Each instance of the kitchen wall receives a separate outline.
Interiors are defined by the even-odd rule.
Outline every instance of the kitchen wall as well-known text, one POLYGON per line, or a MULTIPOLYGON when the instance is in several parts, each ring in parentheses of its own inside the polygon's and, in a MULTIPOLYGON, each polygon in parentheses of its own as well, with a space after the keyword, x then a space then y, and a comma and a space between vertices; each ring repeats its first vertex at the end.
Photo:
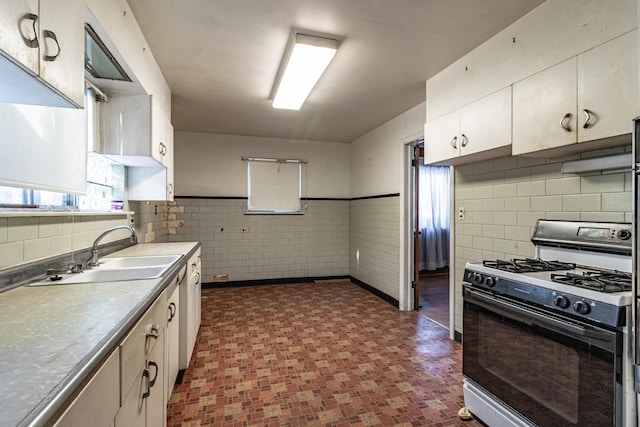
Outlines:
POLYGON ((404 180, 406 172, 405 145, 422 136, 425 116, 425 103, 421 103, 351 143, 350 185, 352 197, 349 222, 349 274, 399 301, 400 308, 407 309, 409 302, 406 285, 403 279, 405 275, 405 258, 411 255, 404 253, 404 180))
POLYGON ((184 214, 178 214, 178 219, 184 220, 185 226, 177 230, 177 235, 169 235, 169 241, 200 241, 202 245, 202 265, 203 283, 214 282, 214 275, 228 275, 228 281, 238 281, 287 278, 346 276, 349 272, 347 255, 349 230, 349 202, 345 200, 308 200, 308 211, 303 215, 245 215, 247 199, 193 198, 178 198, 177 203, 184 208, 184 214), (243 232, 243 227, 249 231, 243 232))
POLYGON ((629 151, 629 146, 614 149, 590 152, 563 158, 543 158, 507 157, 455 167, 455 208, 464 207, 465 219, 455 221, 455 331, 462 331, 462 303, 461 286, 465 262, 487 259, 505 259, 535 256, 535 249, 530 240, 536 220, 540 218, 549 219, 628 222, 632 221, 631 172, 568 174, 562 173, 562 161, 597 157, 629 151))
MULTIPOLYGON (((106 229, 116 226, 129 224, 128 216, 124 214, 120 215, 114 214, 103 215, 87 213, 61 216, 44 216, 18 215, 12 212, 11 216, 0 216, 0 269, 14 266, 50 257, 88 248, 92 245, 93 241, 106 229)), ((154 212, 154 204, 146 204, 146 202, 131 202, 129 208, 135 211, 134 218, 134 226, 137 230, 140 242, 159 241, 166 241, 168 232, 164 222, 156 219, 154 212), (150 227, 154 231, 153 236, 147 233, 150 227)), ((129 237, 126 231, 119 231, 107 235, 100 243, 107 243, 129 237)))
POLYGON ((184 208, 184 213, 177 214, 177 220, 184 220, 184 227, 178 228, 176 234, 168 236, 170 241, 200 241, 202 246, 203 283, 213 282, 215 275, 228 275, 229 281, 239 281, 303 277, 348 276, 349 194, 349 144, 182 132, 175 132, 175 176, 177 203, 184 208), (279 158, 294 158, 306 160, 308 208, 304 215, 246 215, 247 171, 243 156, 279 158), (242 232, 243 227, 249 231, 242 232))

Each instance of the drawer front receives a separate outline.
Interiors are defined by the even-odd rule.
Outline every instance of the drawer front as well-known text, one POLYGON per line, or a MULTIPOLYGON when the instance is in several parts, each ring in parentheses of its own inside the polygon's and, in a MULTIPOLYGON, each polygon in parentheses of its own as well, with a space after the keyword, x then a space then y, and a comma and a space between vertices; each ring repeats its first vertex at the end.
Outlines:
POLYGON ((167 299, 166 292, 163 292, 130 332, 120 345, 121 361, 121 396, 125 396, 135 381, 139 379, 142 375, 146 358, 154 348, 160 336, 166 328, 167 320, 167 299), (158 338, 153 338, 154 334, 158 338))

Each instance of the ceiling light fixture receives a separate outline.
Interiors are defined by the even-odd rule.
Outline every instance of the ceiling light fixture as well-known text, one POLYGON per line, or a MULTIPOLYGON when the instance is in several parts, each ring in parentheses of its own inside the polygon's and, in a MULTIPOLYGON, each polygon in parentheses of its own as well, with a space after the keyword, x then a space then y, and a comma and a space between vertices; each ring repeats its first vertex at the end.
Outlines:
POLYGON ((336 53, 339 41, 329 38, 313 36, 298 33, 294 33, 285 53, 281 67, 281 71, 274 87, 276 89, 272 104, 274 108, 282 109, 299 110, 313 88, 336 53))

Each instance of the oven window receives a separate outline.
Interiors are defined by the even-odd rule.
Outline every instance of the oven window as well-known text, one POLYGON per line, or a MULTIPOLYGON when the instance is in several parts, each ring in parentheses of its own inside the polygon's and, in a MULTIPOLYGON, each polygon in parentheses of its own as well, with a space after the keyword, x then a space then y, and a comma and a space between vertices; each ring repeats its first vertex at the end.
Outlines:
POLYGON ((540 327, 530 325, 501 316, 465 301, 463 332, 463 374, 538 426, 554 426, 613 425, 615 418, 615 388, 616 380, 615 355, 587 344, 573 337, 540 327))

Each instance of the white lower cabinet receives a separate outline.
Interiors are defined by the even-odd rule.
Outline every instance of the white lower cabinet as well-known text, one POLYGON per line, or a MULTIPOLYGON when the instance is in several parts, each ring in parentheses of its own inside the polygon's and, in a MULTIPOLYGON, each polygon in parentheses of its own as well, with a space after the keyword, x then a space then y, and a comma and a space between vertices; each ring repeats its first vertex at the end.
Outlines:
POLYGON ((175 277, 176 286, 172 291, 168 298, 167 317, 167 326, 165 334, 165 352, 166 394, 167 402, 170 398, 179 370, 179 344, 180 322, 181 313, 180 306, 180 286, 186 286, 186 267, 175 277))
POLYGON ((187 284, 180 286, 180 301, 182 314, 180 321, 180 343, 179 368, 184 369, 188 368, 195 344, 201 319, 201 251, 199 248, 196 253, 191 257, 187 263, 187 284))
POLYGON ((53 426, 58 427, 83 427, 87 426, 100 427, 112 426, 114 418, 119 408, 119 350, 112 353, 63 414, 53 426))
POLYGON ((137 426, 160 427, 166 425, 166 388, 165 384, 164 347, 165 331, 167 323, 167 292, 163 292, 156 301, 123 341, 120 345, 121 365, 120 373, 121 377, 121 406, 115 420, 115 427, 133 427, 137 426))

